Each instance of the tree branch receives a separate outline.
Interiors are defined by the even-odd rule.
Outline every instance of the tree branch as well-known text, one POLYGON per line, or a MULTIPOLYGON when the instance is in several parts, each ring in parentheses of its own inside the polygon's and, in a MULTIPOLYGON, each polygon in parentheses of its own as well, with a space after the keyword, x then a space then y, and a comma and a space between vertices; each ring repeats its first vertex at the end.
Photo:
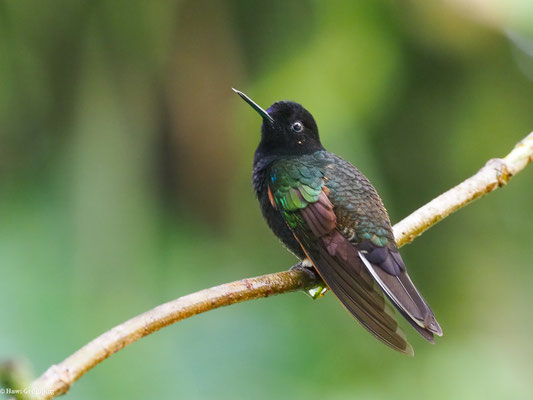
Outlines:
POLYGON ((503 159, 491 159, 474 175, 426 204, 402 220, 393 227, 395 237, 398 247, 411 242, 429 228, 456 211, 473 201, 506 184, 515 175, 533 161, 533 131, 515 146, 513 150, 503 159))
MULTIPOLYGON (((291 269, 291 270, 225 284, 184 296, 164 304, 131 319, 113 328, 92 341, 59 364, 51 366, 44 374, 32 383, 31 390, 35 399, 50 399, 58 395, 66 393, 74 382, 99 363, 126 346, 166 326, 198 314, 224 306, 245 301, 298 290, 310 289, 319 282, 303 269, 291 269)), ((399 247, 412 241, 426 230, 444 218, 478 198, 506 184, 510 178, 520 171, 533 160, 533 132, 524 139, 503 159, 492 159, 476 174, 433 200, 404 219, 394 226, 394 234, 399 247)))

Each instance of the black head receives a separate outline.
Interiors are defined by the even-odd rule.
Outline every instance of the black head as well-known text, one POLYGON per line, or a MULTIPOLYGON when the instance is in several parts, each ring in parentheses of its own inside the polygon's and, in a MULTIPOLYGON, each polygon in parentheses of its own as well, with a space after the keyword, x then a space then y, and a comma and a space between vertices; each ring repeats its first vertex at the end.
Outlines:
POLYGON ((261 131, 262 135, 258 150, 263 156, 270 155, 300 155, 312 153, 323 148, 320 142, 317 125, 312 115, 303 107, 297 103, 289 101, 280 101, 273 104, 266 110, 264 110, 243 93, 234 89, 233 90, 238 94, 253 108, 262 116, 263 120, 261 131))

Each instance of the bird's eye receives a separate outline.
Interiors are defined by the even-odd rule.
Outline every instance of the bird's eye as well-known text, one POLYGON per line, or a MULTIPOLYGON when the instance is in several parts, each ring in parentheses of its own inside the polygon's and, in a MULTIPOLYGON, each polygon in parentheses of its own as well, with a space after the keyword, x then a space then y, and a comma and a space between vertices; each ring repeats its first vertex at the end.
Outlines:
POLYGON ((291 128, 292 128, 293 131, 298 133, 302 131, 303 129, 303 124, 299 121, 297 121, 293 123, 291 128))

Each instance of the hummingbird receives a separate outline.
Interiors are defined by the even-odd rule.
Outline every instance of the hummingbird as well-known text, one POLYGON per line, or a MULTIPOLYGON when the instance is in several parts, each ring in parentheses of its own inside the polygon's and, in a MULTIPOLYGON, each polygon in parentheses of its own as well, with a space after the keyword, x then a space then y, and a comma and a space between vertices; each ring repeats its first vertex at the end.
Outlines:
POLYGON ((240 91, 232 89, 262 117, 261 136, 253 161, 253 186, 263 215, 269 227, 285 246, 290 251, 301 260, 301 266, 316 271, 330 290, 358 322, 378 339, 395 350, 413 356, 414 352, 396 318, 389 301, 407 321, 429 342, 434 343, 434 335, 442 336, 442 331, 431 309, 410 279, 394 238, 388 214, 379 195, 371 183, 355 166, 325 149, 321 143, 317 125, 311 113, 298 103, 290 101, 278 101, 265 110, 240 91))

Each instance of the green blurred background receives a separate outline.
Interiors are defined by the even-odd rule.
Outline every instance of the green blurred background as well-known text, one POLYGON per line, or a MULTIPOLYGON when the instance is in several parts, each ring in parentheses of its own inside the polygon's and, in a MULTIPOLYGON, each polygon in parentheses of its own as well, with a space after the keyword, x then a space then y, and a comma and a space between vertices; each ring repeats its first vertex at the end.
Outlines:
MULTIPOLYGON (((325 146, 357 165, 376 185, 394 222, 475 172, 490 158, 504 155, 533 128, 533 4, 530 0, 376 1, 158 1, 0 1, 0 358, 26 357, 37 375, 109 328, 160 303, 197 290, 233 280, 283 270, 295 262, 263 223, 250 183, 252 156, 259 139, 260 118, 229 89, 240 88, 265 107, 281 98, 301 102, 316 116, 325 146)), ((353 321, 330 293, 318 302, 298 293, 228 307, 179 323, 140 341, 96 367, 73 386, 68 398, 285 399, 524 399, 533 397, 532 303, 533 299, 533 170, 531 166, 504 188, 450 217, 401 251, 415 282, 434 309, 446 335, 434 346, 425 343, 412 329, 405 327, 417 355, 409 359, 383 346, 353 321)))

